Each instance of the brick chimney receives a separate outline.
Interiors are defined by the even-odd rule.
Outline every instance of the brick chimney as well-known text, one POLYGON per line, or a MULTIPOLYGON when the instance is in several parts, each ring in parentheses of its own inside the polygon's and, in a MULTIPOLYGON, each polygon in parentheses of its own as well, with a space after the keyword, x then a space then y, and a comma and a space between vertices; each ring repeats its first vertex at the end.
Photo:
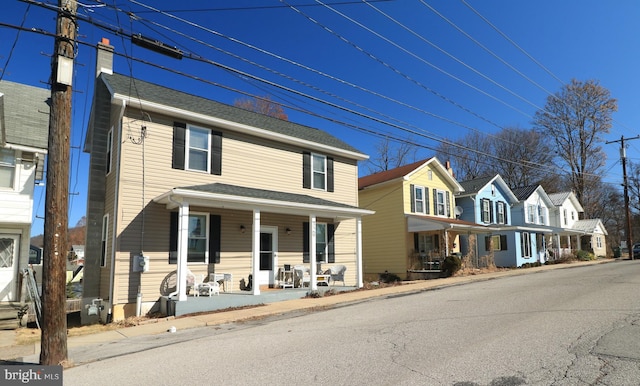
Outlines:
POLYGON ((445 162, 445 167, 447 171, 448 171, 451 176, 455 178, 454 172, 451 166, 450 160, 445 162))
POLYGON ((101 41, 97 45, 97 51, 96 72, 96 76, 98 76, 102 73, 113 74, 113 53, 114 47, 110 45, 109 39, 103 37, 101 41))

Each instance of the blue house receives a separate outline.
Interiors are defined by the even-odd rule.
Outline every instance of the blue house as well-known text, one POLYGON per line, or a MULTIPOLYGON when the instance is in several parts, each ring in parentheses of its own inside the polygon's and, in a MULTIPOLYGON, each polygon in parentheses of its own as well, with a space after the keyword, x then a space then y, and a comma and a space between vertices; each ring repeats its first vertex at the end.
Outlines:
POLYGON ((457 210, 460 219, 485 226, 485 233, 460 235, 460 247, 462 256, 471 256, 471 262, 475 258, 478 266, 482 266, 484 259, 488 264, 492 258, 497 265, 503 266, 510 261, 515 253, 516 246, 513 230, 509 230, 512 223, 511 207, 518 204, 518 200, 499 174, 492 177, 478 178, 461 182, 465 192, 456 197, 457 210), (510 234, 512 241, 507 240, 510 234))

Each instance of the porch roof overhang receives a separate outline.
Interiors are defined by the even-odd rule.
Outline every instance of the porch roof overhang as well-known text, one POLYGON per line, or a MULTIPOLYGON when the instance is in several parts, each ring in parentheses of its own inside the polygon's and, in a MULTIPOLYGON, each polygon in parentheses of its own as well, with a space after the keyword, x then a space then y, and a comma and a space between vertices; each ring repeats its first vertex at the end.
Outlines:
POLYGON ((275 213, 305 216, 313 214, 319 217, 332 218, 337 221, 356 218, 376 213, 374 211, 368 210, 307 195, 298 194, 244 187, 219 183, 174 188, 153 199, 155 202, 166 205, 167 209, 173 209, 184 203, 195 206, 241 210, 257 210, 275 213))
POLYGON ((589 233, 583 230, 570 228, 561 228, 553 227, 555 228, 551 228, 551 229, 554 234, 558 234, 563 236, 574 235, 584 235, 589 233))
POLYGON ((514 226, 510 226, 502 228, 500 229, 504 230, 519 231, 539 233, 549 233, 547 234, 555 233, 556 228, 531 225, 533 226, 523 225, 518 225, 514 226))
POLYGON ((407 215, 407 220, 408 232, 432 231, 441 230, 448 230, 463 231, 469 233, 487 233, 500 230, 500 227, 492 227, 456 219, 446 218, 431 217, 416 215, 407 215))

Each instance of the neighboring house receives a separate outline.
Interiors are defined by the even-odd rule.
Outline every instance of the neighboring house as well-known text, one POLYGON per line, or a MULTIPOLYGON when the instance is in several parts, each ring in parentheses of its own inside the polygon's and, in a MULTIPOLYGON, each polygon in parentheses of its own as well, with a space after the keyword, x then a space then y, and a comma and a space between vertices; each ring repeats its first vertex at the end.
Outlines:
POLYGON ((16 301, 20 299, 19 276, 22 269, 27 267, 29 262, 31 226, 33 215, 33 195, 36 182, 42 180, 46 153, 47 155, 49 118, 49 100, 51 94, 49 90, 6 81, 0 81, 0 214, 0 287, 0 301, 16 301))
POLYGON ((83 312, 83 323, 120 319, 160 307, 165 301, 178 315, 187 303, 207 303, 187 301, 187 272, 212 277, 223 274, 232 275, 234 292, 240 290, 240 281, 251 285, 251 294, 258 295, 262 289, 278 285, 278 270, 285 265, 305 265, 311 272, 310 287, 317 290, 316 270, 339 264, 347 266, 345 281, 348 286, 362 287, 361 217, 374 212, 359 208, 357 191, 358 162, 367 159, 366 155, 324 131, 255 113, 112 72, 113 48, 104 40, 98 46, 97 75, 85 150, 91 154, 87 210, 87 229, 83 286, 83 303, 90 306, 99 301, 105 310, 94 316, 83 312))
POLYGON ((580 239, 581 239, 581 249, 592 252, 597 257, 603 257, 607 256, 607 252, 606 237, 608 234, 601 220, 599 219, 583 219, 575 222, 573 228, 584 232, 580 239))
POLYGON ((605 236, 607 233, 602 223, 599 219, 590 219, 580 220, 580 214, 584 212, 583 208, 573 192, 559 192, 548 195, 556 208, 555 215, 551 217, 551 225, 557 228, 554 232, 553 236, 548 245, 550 252, 551 258, 558 259, 570 254, 577 250, 584 250, 592 252, 597 256, 606 256, 606 243, 605 236))
POLYGON ((460 241, 461 255, 467 257, 471 263, 477 266, 491 265, 492 261, 507 261, 510 255, 515 255, 516 244, 513 240, 509 241, 507 236, 514 233, 505 231, 512 225, 511 207, 518 204, 518 200, 499 174, 492 177, 477 178, 459 183, 465 191, 456 197, 456 202, 458 206, 459 219, 486 226, 485 233, 479 234, 475 233, 461 234, 460 241), (482 260, 482 256, 488 257, 482 260))
POLYGON ((511 243, 515 246, 514 253, 496 256, 495 261, 496 266, 511 267, 518 267, 526 263, 533 263, 537 262, 544 263, 547 259, 547 252, 546 237, 552 234, 550 218, 554 212, 555 206, 540 184, 513 189, 511 190, 519 201, 511 209, 511 220, 512 226, 507 232, 507 243, 511 243))
POLYGON ((457 237, 459 233, 483 229, 475 224, 457 219, 455 196, 463 191, 449 169, 433 157, 407 165, 359 178, 359 198, 361 207, 376 211, 375 215, 363 217, 363 231, 366 235, 363 239, 363 261, 365 278, 378 279, 379 274, 390 273, 402 278, 421 277, 422 273, 439 270, 439 263, 447 256, 458 252, 457 237))

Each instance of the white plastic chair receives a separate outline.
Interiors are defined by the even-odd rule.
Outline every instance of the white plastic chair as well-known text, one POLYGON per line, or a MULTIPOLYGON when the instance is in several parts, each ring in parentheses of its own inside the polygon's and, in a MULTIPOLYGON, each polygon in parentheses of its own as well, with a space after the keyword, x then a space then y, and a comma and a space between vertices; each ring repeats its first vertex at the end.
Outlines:
POLYGON ((306 267, 301 265, 296 265, 293 267, 294 273, 294 278, 295 276, 294 283, 299 287, 306 287, 310 286, 310 279, 309 268, 306 267))

